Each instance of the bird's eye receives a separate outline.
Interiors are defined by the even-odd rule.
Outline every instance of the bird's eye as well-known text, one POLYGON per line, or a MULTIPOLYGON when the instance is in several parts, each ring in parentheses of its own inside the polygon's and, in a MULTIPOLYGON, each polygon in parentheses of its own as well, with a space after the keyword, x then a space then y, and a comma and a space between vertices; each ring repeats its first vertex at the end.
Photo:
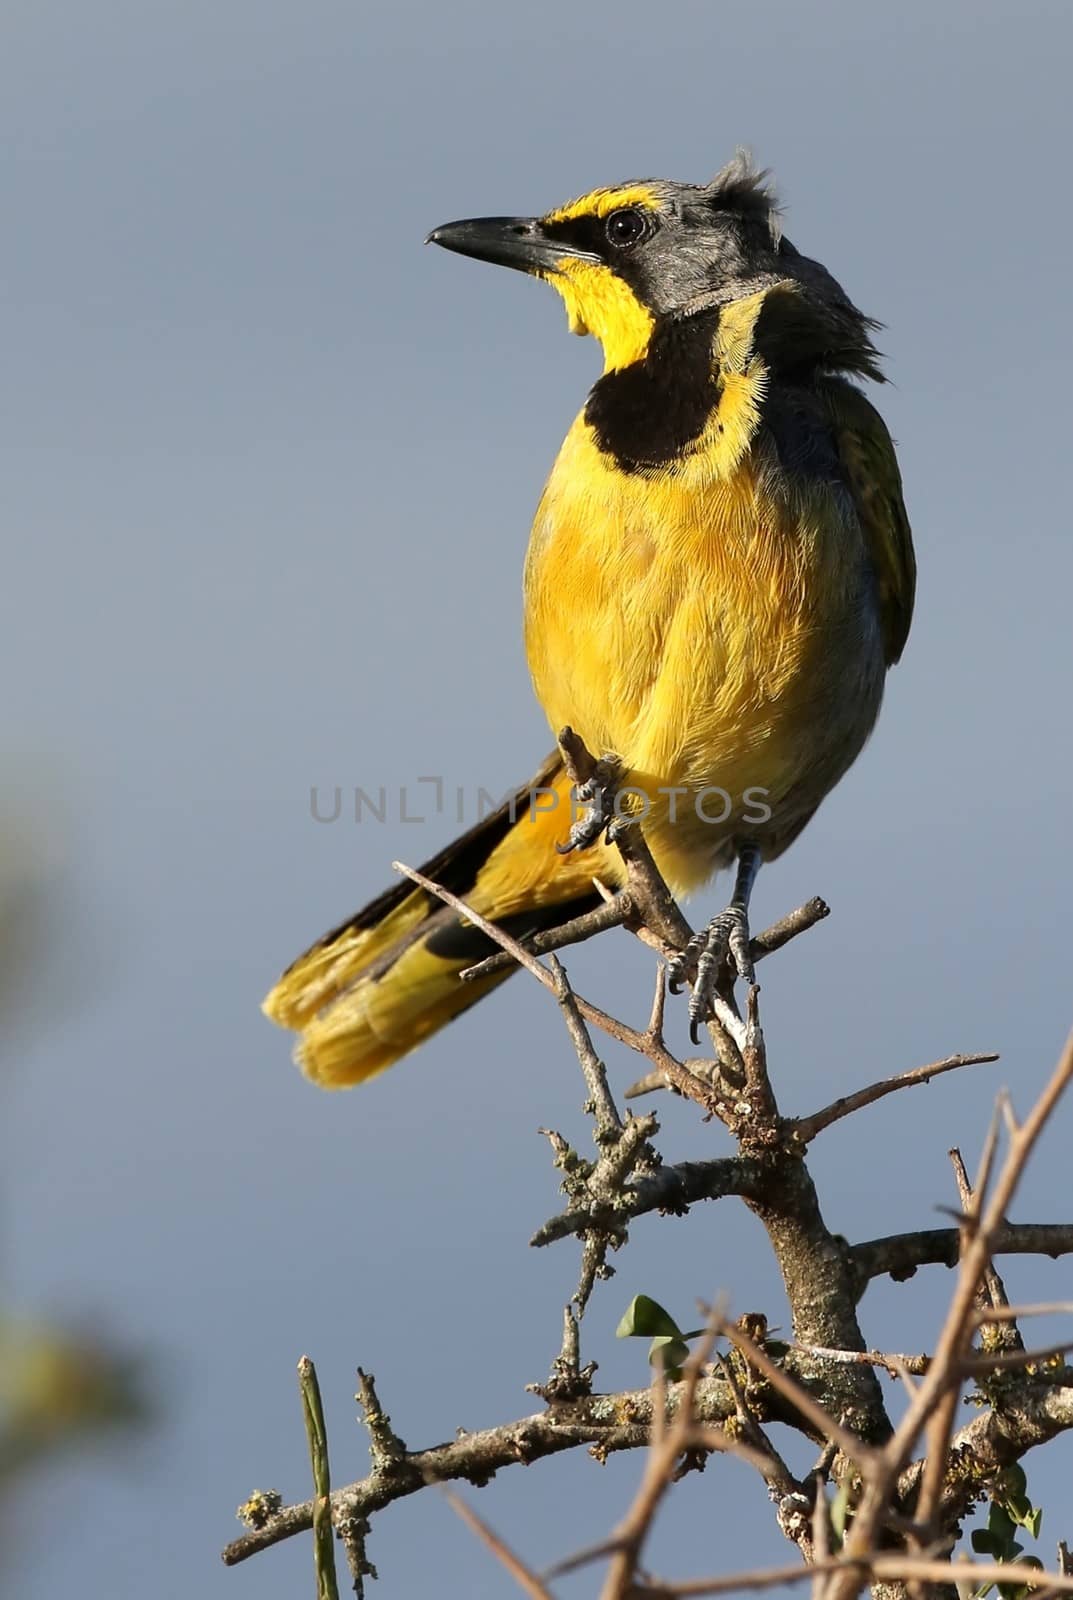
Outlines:
POLYGON ((645 213, 638 209, 630 207, 616 210, 610 213, 605 220, 605 231, 607 239, 611 245, 618 249, 625 249, 637 243, 649 233, 649 223, 645 213))

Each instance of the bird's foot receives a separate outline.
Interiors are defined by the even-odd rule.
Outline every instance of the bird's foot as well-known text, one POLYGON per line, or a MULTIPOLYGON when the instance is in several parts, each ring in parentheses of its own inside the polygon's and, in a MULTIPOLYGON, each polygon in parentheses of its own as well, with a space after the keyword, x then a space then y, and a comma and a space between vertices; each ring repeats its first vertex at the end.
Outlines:
POLYGON ((693 973, 693 987, 688 1009, 691 1041, 699 1044, 699 1028, 709 1016, 725 963, 732 979, 742 978, 750 986, 755 983, 755 969, 750 949, 751 939, 747 912, 744 906, 732 904, 691 939, 685 950, 670 963, 668 978, 671 992, 678 993, 693 973))
POLYGON ((560 855, 588 848, 605 834, 608 842, 612 842, 614 829, 619 819, 616 815, 615 800, 620 770, 617 760, 605 758, 596 762, 591 775, 585 782, 576 785, 576 798, 590 808, 574 821, 566 841, 555 846, 560 855))

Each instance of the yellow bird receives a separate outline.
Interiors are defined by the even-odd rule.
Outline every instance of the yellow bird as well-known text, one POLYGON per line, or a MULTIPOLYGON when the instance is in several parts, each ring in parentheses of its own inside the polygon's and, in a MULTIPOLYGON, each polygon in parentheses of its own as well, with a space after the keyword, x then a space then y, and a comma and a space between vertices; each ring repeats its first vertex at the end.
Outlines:
MULTIPOLYGON (((699 969, 690 1006, 693 1028, 706 1015, 711 981, 724 958, 748 979, 748 899, 757 868, 789 846, 865 744, 879 712, 886 668, 899 659, 910 627, 916 568, 892 439, 857 380, 882 380, 870 322, 820 263, 799 253, 782 233, 768 179, 741 153, 706 186, 651 179, 595 191, 539 218, 484 218, 437 227, 430 242, 546 280, 563 297, 572 331, 599 339, 605 367, 564 441, 536 513, 525 568, 525 640, 535 691, 554 731, 572 726, 592 752, 616 756, 630 805, 672 890, 691 891, 724 865, 738 864, 732 903, 693 942, 699 969)), ((490 952, 488 938, 421 890, 402 882, 322 939, 286 971, 264 1003, 269 1017, 300 1034, 295 1059, 323 1087, 351 1086, 384 1069, 502 980, 503 973, 466 985, 457 974, 490 952)), ((623 877, 616 851, 607 843, 608 793, 596 787, 589 816, 576 823, 561 760, 553 755, 518 796, 424 865, 425 874, 519 937, 556 925, 600 902, 597 882, 613 889, 623 877)))

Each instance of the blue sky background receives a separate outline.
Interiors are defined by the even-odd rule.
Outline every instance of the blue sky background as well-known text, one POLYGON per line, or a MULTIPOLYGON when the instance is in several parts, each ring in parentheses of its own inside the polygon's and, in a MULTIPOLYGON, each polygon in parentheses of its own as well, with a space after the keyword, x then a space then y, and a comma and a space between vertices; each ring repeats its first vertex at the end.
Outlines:
MULTIPOLYGON (((421 248, 427 229, 456 215, 540 211, 598 183, 651 174, 703 180, 742 142, 776 170, 794 243, 827 263, 863 308, 883 319, 891 385, 879 398, 899 446, 921 563, 918 616, 874 741, 792 852, 760 879, 758 923, 822 892, 835 915, 765 970, 765 1024, 784 1109, 804 1112, 865 1081, 961 1049, 1001 1049, 1003 1061, 894 1100, 823 1136, 813 1162, 830 1224, 856 1238, 934 1223, 953 1195, 948 1146, 975 1157, 998 1085, 1028 1104, 1070 1025, 1069 879, 1070 737, 1068 6, 1060 0, 773 4, 397 5, 6 0, 0 25, 5 579, 0 596, 4 809, 48 867, 43 921, 20 930, 26 965, 5 1024, 3 1293, 8 1304, 112 1328, 156 1358, 163 1417, 144 1441, 78 1456, 28 1485, 8 1540, 15 1592, 284 1598, 312 1584, 306 1538, 226 1573, 217 1556, 253 1486, 308 1493, 294 1363, 306 1351, 318 1361, 338 1481, 366 1470, 351 1398, 356 1363, 372 1368, 397 1428, 416 1447, 526 1412, 557 1348, 562 1305, 576 1284, 575 1247, 529 1252, 527 1236, 557 1205, 543 1125, 585 1141, 581 1080, 553 1006, 522 978, 365 1092, 329 1098, 303 1082, 257 1005, 281 964, 387 882, 391 858, 423 859, 452 832, 451 821, 315 824, 309 786, 397 787, 425 774, 498 792, 528 775, 550 742, 528 684, 520 637, 520 571, 530 515, 560 438, 599 368, 595 346, 567 338, 560 304, 541 286, 421 248)), ((683 1313, 717 1288, 783 1322, 786 1308, 760 1230, 728 1201, 679 1220, 645 1220, 585 1319, 584 1348, 608 1387, 645 1381, 643 1347, 611 1337, 629 1296, 642 1289, 683 1313)), ((502 1474, 478 1505, 536 1563, 602 1535, 627 1503, 641 1462, 579 1456, 502 1474)), ((787 1558, 759 1484, 738 1464, 717 1462, 673 1497, 653 1542, 652 1565, 672 1576, 787 1558)), ((510 1584, 435 1493, 379 1516, 371 1545, 383 1595, 501 1596, 510 1584)), ((932 1268, 907 1285, 872 1288, 862 1307, 867 1338, 903 1350, 927 1347, 952 1281, 932 1268)), ((648 1007, 650 958, 617 933, 570 961, 578 986, 634 1019, 648 1007)), ((1047 1507, 1043 1553, 1073 1533, 1072 1448, 1065 1440, 1028 1465, 1031 1493, 1047 1507)), ((1069 1217, 1069 1172, 1056 1126, 1016 1202, 1023 1220, 1069 1217)), ((661 1145, 668 1159, 726 1150, 726 1135, 667 1103, 661 1145)), ((1010 1263, 1017 1297, 1070 1294, 1069 1265, 1010 1263)), ((612 1080, 630 1082, 637 1064, 611 1052, 612 1080)))

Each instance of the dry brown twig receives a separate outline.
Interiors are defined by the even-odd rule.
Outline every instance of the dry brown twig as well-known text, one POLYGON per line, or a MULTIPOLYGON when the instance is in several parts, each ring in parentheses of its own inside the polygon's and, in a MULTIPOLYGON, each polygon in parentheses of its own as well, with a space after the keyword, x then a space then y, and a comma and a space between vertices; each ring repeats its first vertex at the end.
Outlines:
MULTIPOLYGON (((680 1092, 700 1105, 708 1112, 715 1112, 715 1105, 711 1090, 668 1051, 661 1040, 653 1040, 647 1033, 622 1023, 575 992, 574 1001, 579 1014, 609 1036, 652 1061, 680 1092)), ((557 983, 552 971, 527 951, 521 943, 478 913, 463 900, 403 863, 395 862, 393 868, 450 906, 504 949, 545 987, 556 993, 557 983)))
POLYGON ((445 1488, 443 1492, 448 1502, 456 1513, 487 1547, 495 1558, 514 1579, 520 1588, 534 1600, 555 1600, 544 1584, 486 1522, 460 1496, 445 1488))
MULTIPOLYGON (((1027 1163, 1042 1131, 1073 1074, 1073 1038, 1072 1034, 1053 1073, 1023 1125, 1009 1117, 1009 1151, 989 1190, 996 1145, 994 1132, 989 1136, 981 1162, 981 1171, 964 1225, 961 1264, 948 1315, 940 1334, 933 1361, 906 1413, 865 1480, 864 1491, 845 1542, 845 1557, 863 1560, 875 1551, 887 1510, 895 1498, 898 1481, 923 1430, 927 1429, 929 1449, 921 1479, 916 1519, 928 1530, 935 1524, 948 1462, 953 1417, 962 1381, 962 1366, 974 1326, 978 1298, 986 1277, 994 1242, 1027 1163)), ((861 1582, 842 1573, 831 1581, 826 1591, 828 1600, 847 1600, 860 1591, 861 1582)))
POLYGON ((805 1144, 809 1143, 822 1131, 836 1122, 903 1088, 929 1083, 934 1077, 972 1065, 994 1063, 999 1059, 997 1053, 957 1054, 915 1069, 879 1081, 850 1095, 842 1097, 811 1116, 797 1119, 793 1125, 794 1134, 805 1144))

